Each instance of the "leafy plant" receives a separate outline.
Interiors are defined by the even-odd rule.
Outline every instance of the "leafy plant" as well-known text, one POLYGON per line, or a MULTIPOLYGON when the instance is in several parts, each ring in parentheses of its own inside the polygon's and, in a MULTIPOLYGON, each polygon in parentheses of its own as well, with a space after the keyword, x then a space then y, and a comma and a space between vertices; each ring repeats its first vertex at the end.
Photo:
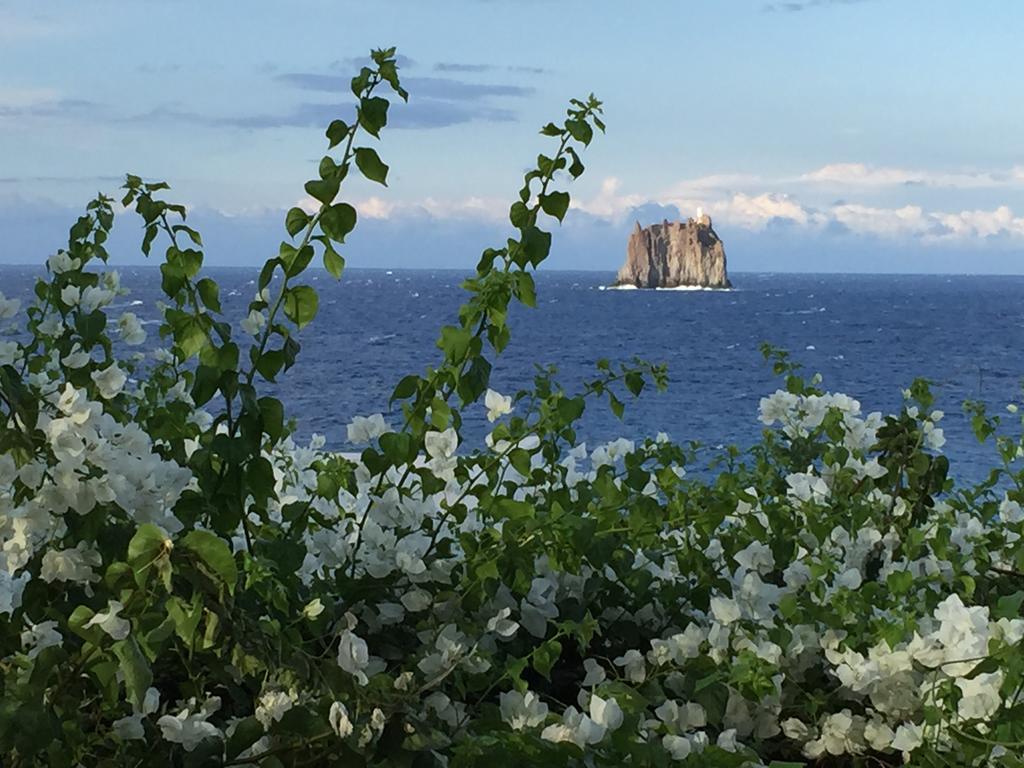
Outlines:
POLYGON ((540 130, 557 148, 538 157, 508 213, 514 236, 483 253, 457 317, 439 332, 437 365, 399 380, 392 397, 404 423, 396 432, 380 414, 352 419, 348 438, 366 446, 357 460, 293 441, 286 405, 265 388, 299 359, 302 329, 317 318, 318 294, 305 278, 315 261, 337 278, 344 272, 342 249, 359 217, 342 195, 350 170, 383 185, 390 170, 372 145, 387 125, 391 95, 404 99, 394 49, 386 49, 353 78, 354 116, 327 127, 328 150, 305 190, 320 207, 287 211, 286 239, 259 272, 256 295, 238 324, 223 316, 219 285, 203 272, 203 242, 181 206, 163 200, 168 185, 127 176, 122 201, 144 221, 143 252, 163 247, 161 345, 154 356, 129 354, 146 333, 133 313, 110 316, 111 301, 124 290, 106 263, 114 200, 100 195, 72 227, 67 248, 50 257, 29 308, 0 296, 0 317, 18 316, 24 333, 0 346, 0 743, 5 765, 494 766, 751 766, 1022 765, 1024 472, 1020 417, 998 419, 970 404, 978 438, 995 440, 1000 463, 982 485, 958 488, 949 475, 940 422, 927 382, 914 382, 898 415, 863 414, 859 402, 806 379, 783 351, 764 349, 786 387, 761 401, 764 440, 747 452, 726 448, 713 476, 687 474, 698 449, 658 438, 587 447, 577 441, 576 423, 596 401, 621 415, 629 398, 668 383, 664 366, 603 361, 580 392, 565 391, 553 369, 538 369, 532 387, 505 397, 489 387, 493 360, 510 343, 509 306, 537 301, 532 273, 549 255, 551 221, 562 221, 571 203, 562 183, 583 174, 582 151, 604 127, 596 98, 571 101, 565 119, 540 130), (460 446, 462 414, 483 408, 494 425, 483 449, 460 446))

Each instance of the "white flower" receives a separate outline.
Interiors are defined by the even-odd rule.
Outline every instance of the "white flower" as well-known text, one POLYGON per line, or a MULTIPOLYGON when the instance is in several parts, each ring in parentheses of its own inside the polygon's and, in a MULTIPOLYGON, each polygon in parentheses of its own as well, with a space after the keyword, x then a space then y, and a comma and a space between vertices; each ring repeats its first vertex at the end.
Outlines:
POLYGON ((428 431, 425 436, 424 441, 425 450, 430 457, 436 459, 446 459, 452 457, 458 445, 458 436, 454 428, 448 428, 444 432, 432 431, 428 431))
POLYGON ((82 368, 90 363, 92 359, 90 354, 82 350, 80 346, 76 343, 68 354, 61 359, 62 364, 67 368, 76 369, 82 368))
POLYGON ((320 598, 315 598, 304 607, 302 613, 305 618, 312 620, 322 614, 325 609, 320 598))
POLYGON ((666 735, 662 741, 662 745, 674 760, 683 760, 692 754, 700 754, 708 744, 708 736, 703 732, 697 732, 687 736, 666 735))
POLYGON ((59 251, 49 257, 46 264, 52 273, 59 274, 76 269, 80 266, 80 260, 77 258, 72 259, 70 255, 64 251, 59 251))
POLYGON ((364 670, 369 666, 369 653, 366 641, 359 637, 348 628, 341 633, 337 658, 339 666, 344 670, 355 677, 360 685, 365 685, 369 682, 364 670))
POLYGON ((20 308, 21 302, 17 299, 6 299, 3 293, 0 293, 0 320, 9 319, 16 315, 20 308))
POLYGON ((1010 499, 1006 495, 999 506, 999 516, 1002 522, 1009 524, 1015 524, 1024 521, 1024 512, 1020 503, 1010 499))
POLYGON ((131 715, 118 719, 112 723, 112 730, 117 737, 123 740, 137 740, 146 738, 143 722, 144 717, 154 713, 158 710, 160 697, 159 692, 156 688, 151 687, 146 690, 142 704, 142 709, 136 711, 131 715))
POLYGON ((924 743, 923 728, 917 724, 911 723, 903 723, 896 730, 895 735, 891 743, 891 748, 904 753, 905 758, 918 747, 924 743))
POLYGON ((181 744, 186 751, 192 752, 204 738, 222 738, 222 733, 217 727, 206 721, 210 713, 203 710, 192 713, 187 708, 175 715, 163 715, 157 722, 166 741, 181 744))
POLYGON ((614 659, 614 664, 624 668, 624 673, 629 681, 636 683, 640 683, 644 681, 646 677, 644 657, 637 649, 629 649, 624 655, 614 659))
POLYGON ((114 297, 114 292, 110 290, 97 286, 88 286, 81 291, 80 298, 78 303, 82 312, 89 314, 110 302, 114 297))
POLYGON ((38 333, 44 336, 52 338, 61 335, 65 328, 64 322, 58 314, 54 313, 49 313, 37 326, 38 333))
POLYGON ((860 572, 857 568, 850 568, 835 576, 834 583, 834 587, 845 587, 851 590, 856 590, 862 585, 862 576, 860 572))
POLYGON ((264 693, 260 696, 254 714, 256 719, 267 729, 271 728, 272 723, 280 720, 293 707, 297 697, 294 692, 287 692, 279 690, 272 690, 264 693))
POLYGON ((329 717, 329 722, 332 729, 339 737, 343 739, 349 737, 353 732, 354 726, 350 719, 348 711, 343 703, 336 701, 330 706, 329 717))
POLYGON ((41 565, 40 576, 47 584, 55 581, 84 583, 99 580, 93 571, 93 567, 99 567, 102 563, 101 555, 97 551, 93 550, 84 542, 80 542, 76 548, 61 550, 49 550, 44 554, 41 565))
POLYGON ((943 429, 935 427, 933 421, 926 421, 923 426, 924 436, 924 442, 926 447, 932 450, 937 451, 942 448, 946 441, 943 429))
POLYGON ((142 723, 143 717, 138 714, 133 714, 121 718, 114 721, 111 725, 112 730, 115 736, 124 741, 131 740, 141 740, 146 738, 145 730, 142 723))
POLYGON ((240 322, 240 326, 244 332, 252 336, 257 336, 266 324, 267 320, 261 311, 251 310, 248 316, 240 322))
POLYGON ((596 723, 589 717, 570 706, 563 714, 562 722, 550 725, 542 731, 541 738, 556 743, 566 741, 572 742, 582 749, 589 744, 595 744, 601 741, 605 735, 605 728, 596 723))
POLYGON ((711 598, 710 605, 711 611, 717 621, 724 625, 727 625, 739 620, 741 617, 741 612, 738 604, 734 599, 719 597, 711 598))
POLYGON ((15 577, 5 570, 0 570, 0 614, 6 613, 10 615, 21 606, 22 598, 24 589, 31 577, 27 571, 15 577))
POLYGON ((22 358, 22 353, 20 345, 14 341, 4 341, 0 343, 0 365, 12 365, 22 358))
POLYGON ((116 362, 101 371, 92 371, 91 378, 96 385, 100 396, 105 399, 111 399, 117 396, 123 388, 127 380, 126 375, 121 371, 116 362))
POLYGON ((130 622, 118 616, 124 607, 119 601, 109 600, 108 605, 108 611, 97 613, 85 624, 84 628, 98 626, 107 634, 115 640, 123 640, 128 637, 130 630, 130 622))
POLYGON ((511 612, 511 608, 505 607, 497 614, 488 621, 487 627, 487 631, 495 633, 502 637, 507 638, 512 637, 519 628, 519 624, 508 618, 511 612))
POLYGON ((595 694, 591 695, 589 710, 591 719, 596 723, 609 731, 613 731, 622 725, 624 715, 622 710, 617 703, 614 698, 604 699, 595 694))
POLYGON ((350 443, 359 444, 368 443, 378 438, 382 435, 390 431, 388 426, 382 414, 378 413, 367 417, 356 416, 347 427, 347 438, 350 443))
POLYGON ((584 659, 584 665, 585 677, 581 684, 584 687, 591 687, 602 683, 606 678, 606 672, 596 660, 592 658, 584 659))
POLYGON ((146 338, 146 333, 136 315, 130 311, 122 314, 117 323, 119 333, 123 341, 129 345, 137 345, 143 343, 146 338))
POLYGON ((409 611, 415 613, 425 610, 432 604, 433 600, 431 594, 425 590, 419 589, 413 589, 403 595, 400 599, 403 606, 409 611))
POLYGON ((494 390, 488 389, 485 395, 485 406, 488 412, 487 417, 490 422, 494 422, 503 415, 510 413, 512 410, 512 402, 511 397, 502 395, 494 390))
POLYGON ((736 740, 737 732, 735 728, 730 728, 720 733, 717 740, 717 746, 725 751, 734 753, 738 751, 739 747, 736 740))
POLYGON ((61 301, 69 307, 74 307, 79 303, 81 294, 80 290, 77 286, 69 285, 63 288, 60 293, 61 301))
POLYGON ((685 759, 691 754, 692 748, 690 740, 686 737, 669 734, 663 737, 662 742, 663 747, 673 760, 681 761, 685 759))
POLYGON ((34 658, 45 648, 63 645, 63 637, 57 630, 58 623, 54 621, 45 621, 38 624, 29 623, 27 628, 21 632, 20 638, 22 646, 29 658, 34 658))
POLYGON ((515 690, 502 693, 499 697, 499 704, 502 720, 514 730, 519 731, 527 727, 532 728, 541 724, 546 718, 548 714, 548 706, 539 699, 533 692, 527 691, 524 695, 515 690))
POLYGON ((960 717, 969 720, 984 720, 993 716, 1003 704, 1000 689, 1004 675, 1001 670, 990 673, 980 674, 970 679, 956 679, 956 684, 963 694, 958 704, 958 713, 960 717))

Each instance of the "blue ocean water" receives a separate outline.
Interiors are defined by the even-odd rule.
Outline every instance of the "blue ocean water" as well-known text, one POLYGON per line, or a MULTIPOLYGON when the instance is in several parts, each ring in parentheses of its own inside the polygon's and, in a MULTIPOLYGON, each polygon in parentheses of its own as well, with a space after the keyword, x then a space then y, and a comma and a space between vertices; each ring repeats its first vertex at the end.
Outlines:
MULTIPOLYGON (((902 390, 918 375, 934 381, 954 474, 977 480, 994 461, 993 447, 978 445, 960 408, 964 398, 980 399, 999 409, 1020 396, 1024 365, 1024 277, 767 274, 733 273, 734 290, 726 292, 628 291, 601 290, 614 277, 610 272, 548 272, 537 274, 537 309, 516 308, 511 315, 512 343, 496 361, 491 386, 507 394, 531 382, 535 363, 557 365, 563 384, 571 390, 593 376, 597 359, 628 360, 635 356, 669 364, 670 386, 667 392, 645 391, 638 401, 629 401, 622 421, 597 401, 584 414, 579 435, 590 442, 625 436, 637 439, 664 431, 678 441, 748 445, 760 435, 758 400, 780 386, 758 351, 763 340, 789 350, 808 373, 821 372, 826 388, 859 398, 865 411, 898 409, 902 390)), ((389 394, 402 374, 421 371, 440 356, 435 344, 440 325, 453 321, 464 295, 459 271, 351 269, 339 284, 322 271, 307 276, 321 294, 320 315, 299 337, 303 347, 298 364, 281 379, 278 387, 302 436, 323 433, 331 447, 346 448, 345 426, 352 416, 387 411, 389 394)), ((122 283, 133 291, 117 304, 155 323, 160 274, 153 267, 122 268, 122 283)), ((211 269, 210 274, 220 282, 226 317, 240 320, 255 290, 256 269, 211 269)), ((29 299, 35 268, 0 267, 4 293, 29 299)), ((478 442, 487 426, 482 405, 467 415, 467 439, 478 442)))

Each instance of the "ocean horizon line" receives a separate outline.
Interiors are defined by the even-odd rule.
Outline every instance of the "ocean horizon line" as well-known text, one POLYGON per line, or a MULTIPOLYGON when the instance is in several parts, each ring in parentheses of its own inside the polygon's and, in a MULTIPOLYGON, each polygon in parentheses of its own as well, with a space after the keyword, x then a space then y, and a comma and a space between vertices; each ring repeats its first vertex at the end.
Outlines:
MULTIPOLYGON (((768 277, 784 275, 807 277, 930 277, 1007 278, 1024 279, 1024 273, 980 272, 941 272, 895 271, 878 272, 856 271, 749 270, 729 270, 731 276, 758 277, 768 277)), ((415 267, 357 266, 353 265, 345 267, 345 272, 406 273, 456 273, 469 276, 475 272, 474 267, 452 267, 448 266, 430 267, 415 267)), ((535 274, 596 274, 616 275, 618 270, 613 268, 578 268, 544 267, 535 271, 535 274)), ((108 262, 106 266, 111 269, 158 270, 162 261, 156 260, 149 263, 136 262, 123 264, 108 262)), ((257 270, 263 266, 255 263, 250 265, 205 263, 203 268, 228 271, 257 270)), ((44 269, 44 261, 34 262, 0 263, 0 271, 7 268, 30 269, 44 269)), ((328 273, 322 266, 310 266, 318 273, 328 273)))

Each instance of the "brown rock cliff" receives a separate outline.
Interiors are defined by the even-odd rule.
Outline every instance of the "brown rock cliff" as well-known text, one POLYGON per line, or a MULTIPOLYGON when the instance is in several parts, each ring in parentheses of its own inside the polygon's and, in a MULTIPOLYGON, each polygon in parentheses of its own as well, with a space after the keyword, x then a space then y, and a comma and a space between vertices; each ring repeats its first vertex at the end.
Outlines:
POLYGON ((626 262, 618 273, 615 286, 631 285, 641 288, 672 288, 684 286, 719 288, 731 288, 726 269, 726 259, 723 244, 713 229, 710 217, 702 214, 685 222, 662 222, 642 229, 638 222, 628 241, 626 262))

